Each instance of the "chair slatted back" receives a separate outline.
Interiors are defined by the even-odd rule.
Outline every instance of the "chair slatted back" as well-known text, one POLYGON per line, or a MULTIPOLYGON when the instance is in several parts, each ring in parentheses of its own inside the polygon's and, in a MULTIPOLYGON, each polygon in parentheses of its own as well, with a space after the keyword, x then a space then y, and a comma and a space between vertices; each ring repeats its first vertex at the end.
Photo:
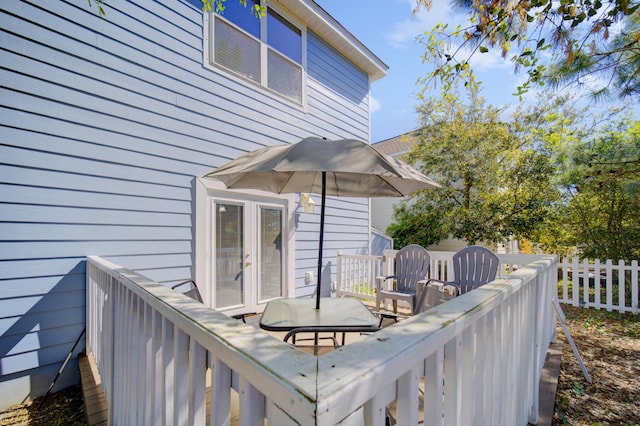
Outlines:
POLYGON ((454 254, 453 259, 454 280, 460 287, 460 293, 462 294, 494 280, 496 276, 499 263, 498 257, 488 249, 480 246, 469 246, 454 254))
POLYGON ((397 291, 407 292, 416 290, 417 281, 426 279, 429 271, 430 263, 430 256, 426 249, 416 244, 406 246, 399 250, 396 255, 396 264, 395 268, 396 286, 397 291))

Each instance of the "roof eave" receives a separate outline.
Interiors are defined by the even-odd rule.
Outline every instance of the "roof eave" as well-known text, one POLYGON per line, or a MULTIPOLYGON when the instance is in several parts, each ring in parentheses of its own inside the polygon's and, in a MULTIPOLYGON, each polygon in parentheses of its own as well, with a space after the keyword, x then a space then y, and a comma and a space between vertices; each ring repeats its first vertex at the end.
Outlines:
POLYGON ((388 66, 362 43, 339 23, 339 22, 312 0, 278 0, 284 5, 306 22, 309 28, 320 36, 333 47, 352 61, 365 72, 369 75, 369 81, 373 82, 385 76, 388 70, 388 66))

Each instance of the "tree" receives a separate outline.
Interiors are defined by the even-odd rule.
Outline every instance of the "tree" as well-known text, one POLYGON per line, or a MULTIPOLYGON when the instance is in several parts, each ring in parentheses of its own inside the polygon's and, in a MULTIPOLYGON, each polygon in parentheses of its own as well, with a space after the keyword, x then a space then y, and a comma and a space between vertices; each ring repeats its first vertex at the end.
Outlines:
POLYGON ((626 117, 607 124, 578 147, 573 158, 573 164, 564 177, 565 192, 567 201, 559 216, 559 223, 566 231, 565 244, 575 246, 581 256, 590 258, 634 260, 640 257, 640 218, 637 214, 640 210, 640 122, 632 120, 626 117))
POLYGON ((640 46, 638 42, 640 21, 637 13, 629 16, 623 29, 605 45, 599 49, 576 49, 571 60, 561 57, 557 58, 548 68, 544 78, 555 87, 572 84, 583 86, 587 85, 591 86, 591 92, 596 98, 605 97, 612 97, 615 92, 621 97, 638 98, 640 94, 640 46), (598 74, 603 78, 596 80, 590 77, 594 74, 598 74))
MULTIPOLYGON (((434 69, 423 81, 427 86, 431 83, 441 82, 448 88, 454 80, 461 79, 468 83, 474 83, 474 75, 468 61, 475 53, 486 53, 491 48, 499 48, 504 59, 513 54, 510 58, 516 70, 521 68, 527 71, 528 79, 517 89, 520 96, 535 84, 543 85, 545 81, 555 84, 574 82, 581 84, 587 76, 602 77, 602 84, 593 92, 598 95, 609 93, 612 86, 619 96, 638 96, 638 76, 640 72, 640 27, 638 23, 638 8, 640 4, 637 0, 562 0, 556 3, 549 0, 527 0, 523 1, 495 0, 489 2, 481 0, 453 0, 454 5, 459 9, 470 13, 469 24, 466 28, 459 26, 451 32, 446 25, 441 23, 423 35, 421 41, 426 48, 422 61, 434 63, 434 69), (541 59, 543 52, 548 49, 553 53, 552 66, 548 69, 541 59), (624 27, 620 34, 615 35, 616 30, 622 23, 624 27)), ((422 7, 430 8, 433 0, 416 0, 418 9, 422 7)))
POLYGON ((542 222, 554 196, 550 178, 553 174, 549 156, 531 140, 519 138, 512 124, 504 122, 500 117, 502 110, 486 105, 473 84, 466 87, 467 103, 461 103, 457 91, 450 91, 437 98, 426 99, 418 108, 421 124, 418 143, 412 147, 407 155, 407 160, 438 180, 443 188, 421 192, 400 205, 395 212, 396 223, 386 230, 401 246, 403 242, 413 242, 428 245, 450 236, 462 239, 471 244, 482 241, 499 242, 513 236, 528 236, 542 222))

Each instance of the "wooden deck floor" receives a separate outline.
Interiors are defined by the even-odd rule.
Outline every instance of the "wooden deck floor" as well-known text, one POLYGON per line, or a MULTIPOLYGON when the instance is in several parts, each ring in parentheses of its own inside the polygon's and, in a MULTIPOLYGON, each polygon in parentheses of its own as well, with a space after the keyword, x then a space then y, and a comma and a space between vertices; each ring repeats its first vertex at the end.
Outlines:
POLYGON ((78 356, 81 381, 81 387, 86 417, 87 424, 91 426, 96 425, 108 425, 108 404, 104 393, 100 384, 100 378, 94 363, 91 357, 84 354, 78 356))

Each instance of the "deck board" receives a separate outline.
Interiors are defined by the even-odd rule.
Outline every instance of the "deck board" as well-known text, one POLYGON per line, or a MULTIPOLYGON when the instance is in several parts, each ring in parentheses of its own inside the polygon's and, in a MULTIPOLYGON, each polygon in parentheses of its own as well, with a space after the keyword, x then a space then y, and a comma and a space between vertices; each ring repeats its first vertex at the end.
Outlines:
POLYGON ((101 386, 101 382, 93 361, 91 355, 80 354, 78 358, 81 380, 81 387, 85 411, 86 421, 89 426, 98 425, 108 425, 108 406, 105 394, 101 386))
POLYGON ((557 389, 560 369, 562 350, 562 343, 558 341, 551 344, 548 350, 540 380, 539 391, 539 413, 537 426, 551 426, 555 408, 555 400, 557 389))

